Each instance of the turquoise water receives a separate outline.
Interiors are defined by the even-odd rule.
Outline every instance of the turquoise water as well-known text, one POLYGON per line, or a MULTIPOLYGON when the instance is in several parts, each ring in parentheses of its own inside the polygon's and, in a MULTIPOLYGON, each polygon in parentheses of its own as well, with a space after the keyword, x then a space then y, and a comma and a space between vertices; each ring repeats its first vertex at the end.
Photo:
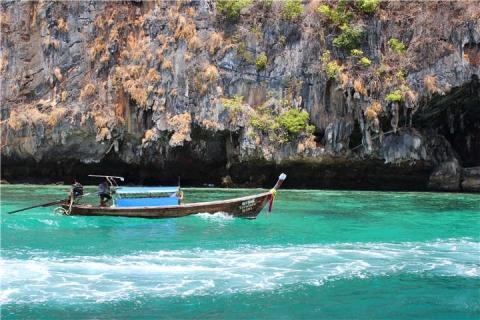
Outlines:
MULTIPOLYGON (((147 319, 155 318, 178 319, 300 319, 480 319, 480 195, 466 194, 280 190, 272 214, 262 212, 256 220, 233 219, 219 212, 213 215, 203 214, 177 219, 152 220, 105 217, 79 217, 54 215, 52 208, 40 208, 7 216, 6 211, 63 198, 66 186, 1 186, 1 239, 2 255, 0 261, 1 294, 0 299, 2 319, 94 318, 99 319, 124 318, 147 319)), ((189 201, 205 201, 255 193, 259 190, 186 189, 185 194, 189 201)))

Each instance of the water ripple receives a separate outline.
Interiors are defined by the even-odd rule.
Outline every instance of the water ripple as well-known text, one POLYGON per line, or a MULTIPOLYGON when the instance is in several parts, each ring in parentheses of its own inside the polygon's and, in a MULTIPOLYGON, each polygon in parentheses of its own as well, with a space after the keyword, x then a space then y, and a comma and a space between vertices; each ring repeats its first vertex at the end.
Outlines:
POLYGON ((233 250, 182 250, 143 252, 120 256, 79 256, 69 257, 56 255, 52 252, 32 251, 25 259, 25 252, 4 251, 0 263, 0 277, 2 284, 1 304, 15 303, 20 304, 53 300, 71 303, 89 301, 97 302, 127 299, 137 296, 149 295, 161 297, 199 295, 275 290, 287 285, 321 285, 328 281, 349 278, 364 278, 378 276, 387 276, 401 273, 440 276, 480 277, 480 262, 478 258, 480 243, 469 239, 449 239, 429 242, 377 243, 343 243, 323 245, 283 246, 268 247, 256 246, 241 247, 233 250))

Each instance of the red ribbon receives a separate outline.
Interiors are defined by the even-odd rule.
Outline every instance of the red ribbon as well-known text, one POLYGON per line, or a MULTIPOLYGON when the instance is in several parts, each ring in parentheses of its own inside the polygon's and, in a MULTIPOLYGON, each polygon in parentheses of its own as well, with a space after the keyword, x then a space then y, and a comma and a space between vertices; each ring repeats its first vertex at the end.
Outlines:
POLYGON ((272 195, 270 195, 269 203, 269 207, 268 212, 271 212, 272 210, 273 203, 274 199, 274 196, 272 195))

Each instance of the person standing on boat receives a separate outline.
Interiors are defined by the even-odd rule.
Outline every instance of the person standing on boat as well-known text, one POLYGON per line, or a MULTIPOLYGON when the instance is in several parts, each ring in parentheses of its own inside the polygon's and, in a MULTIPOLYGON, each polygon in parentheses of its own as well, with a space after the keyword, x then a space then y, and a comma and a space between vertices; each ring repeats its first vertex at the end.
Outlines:
POLYGON ((72 186, 71 187, 70 195, 73 200, 81 196, 83 196, 84 192, 83 185, 79 183, 75 178, 72 186))
POLYGON ((100 198, 100 205, 101 207, 105 207, 107 204, 107 202, 111 200, 110 190, 110 186, 107 180, 105 180, 105 181, 98 185, 98 194, 100 198))

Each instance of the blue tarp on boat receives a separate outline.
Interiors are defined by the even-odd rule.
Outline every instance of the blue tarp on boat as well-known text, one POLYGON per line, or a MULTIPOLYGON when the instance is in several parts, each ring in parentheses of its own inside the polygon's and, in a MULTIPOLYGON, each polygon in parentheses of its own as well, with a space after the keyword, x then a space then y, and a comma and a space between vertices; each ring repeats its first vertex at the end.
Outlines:
POLYGON ((121 187, 117 188, 115 192, 120 195, 125 194, 130 194, 128 195, 135 194, 150 194, 171 193, 176 193, 179 189, 178 185, 173 187, 121 187))
POLYGON ((159 197, 155 198, 128 198, 120 199, 122 198, 116 200, 116 207, 147 207, 158 206, 179 205, 179 200, 175 197, 159 197))

